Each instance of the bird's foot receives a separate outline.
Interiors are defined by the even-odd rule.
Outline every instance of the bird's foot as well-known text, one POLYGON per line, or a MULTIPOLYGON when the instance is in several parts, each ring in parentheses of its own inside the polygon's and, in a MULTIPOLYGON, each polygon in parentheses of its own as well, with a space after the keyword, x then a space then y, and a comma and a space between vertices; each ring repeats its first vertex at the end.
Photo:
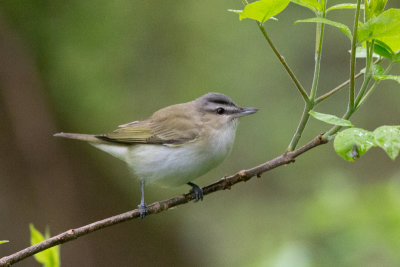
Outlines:
POLYGON ((204 196, 202 188, 201 188, 197 185, 191 182, 187 183, 189 185, 192 187, 191 192, 194 192, 195 194, 195 198, 194 202, 198 202, 200 200, 202 201, 203 200, 203 196, 204 196))
POLYGON ((144 203, 142 203, 138 205, 138 207, 140 214, 140 218, 142 219, 148 214, 147 205, 144 203))

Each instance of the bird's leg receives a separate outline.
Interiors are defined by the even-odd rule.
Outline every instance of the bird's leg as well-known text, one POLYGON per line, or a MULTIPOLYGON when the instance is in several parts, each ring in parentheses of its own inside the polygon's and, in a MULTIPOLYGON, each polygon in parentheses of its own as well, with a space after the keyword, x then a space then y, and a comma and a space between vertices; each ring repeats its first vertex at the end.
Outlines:
POLYGON ((197 185, 191 182, 186 183, 193 188, 192 189, 192 190, 195 194, 195 198, 194 202, 196 202, 200 200, 202 201, 203 199, 203 192, 202 188, 201 188, 197 185))
POLYGON ((145 185, 143 178, 141 181, 141 201, 139 205, 138 204, 138 208, 140 212, 140 218, 144 219, 143 218, 147 215, 147 206, 145 202, 144 201, 144 183, 145 185))

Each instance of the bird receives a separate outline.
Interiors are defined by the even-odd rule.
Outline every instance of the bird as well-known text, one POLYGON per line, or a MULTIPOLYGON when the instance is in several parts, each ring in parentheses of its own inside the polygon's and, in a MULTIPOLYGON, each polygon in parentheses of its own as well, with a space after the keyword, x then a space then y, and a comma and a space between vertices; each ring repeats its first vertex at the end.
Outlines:
POLYGON ((109 133, 102 134, 57 133, 53 136, 85 141, 97 148, 106 152, 117 158, 126 162, 129 168, 140 181, 141 187, 141 200, 138 208, 142 219, 148 214, 147 206, 144 200, 144 190, 145 184, 157 184, 168 187, 179 186, 186 184, 190 186, 195 195, 195 202, 203 199, 203 190, 192 181, 206 173, 221 163, 232 150, 239 118, 257 112, 258 109, 250 107, 242 107, 235 104, 230 97, 220 93, 211 92, 189 102, 168 106, 155 112, 148 119, 136 121, 121 125, 115 130, 109 133))

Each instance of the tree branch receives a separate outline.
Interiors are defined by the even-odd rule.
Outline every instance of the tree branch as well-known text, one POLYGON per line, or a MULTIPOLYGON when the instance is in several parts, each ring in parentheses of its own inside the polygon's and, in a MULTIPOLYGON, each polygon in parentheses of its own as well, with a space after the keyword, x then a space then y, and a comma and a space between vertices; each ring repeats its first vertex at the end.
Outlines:
MULTIPOLYGON (((0 266, 9 266, 35 254, 51 247, 68 242, 77 238, 101 229, 127 221, 138 218, 140 214, 139 209, 130 211, 111 217, 77 228, 69 230, 46 240, 42 242, 26 248, 13 254, 0 259, 0 266)), ((280 166, 294 162, 296 157, 317 146, 327 143, 329 141, 320 134, 304 146, 294 151, 289 151, 271 160, 252 168, 246 170, 242 170, 233 175, 225 177, 214 183, 203 188, 204 195, 231 188, 235 184, 248 181, 254 176, 261 177, 261 174, 280 166)), ((167 210, 173 207, 187 203, 195 198, 195 194, 192 192, 163 201, 155 202, 148 206, 148 215, 159 213, 167 210)))

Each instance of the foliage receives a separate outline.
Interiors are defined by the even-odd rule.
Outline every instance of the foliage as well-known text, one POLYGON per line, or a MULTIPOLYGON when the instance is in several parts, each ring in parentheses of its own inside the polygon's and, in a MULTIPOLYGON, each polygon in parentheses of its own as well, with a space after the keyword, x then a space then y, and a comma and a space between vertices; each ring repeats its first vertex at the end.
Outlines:
POLYGON ((358 128, 350 128, 342 131, 335 137, 334 144, 335 151, 343 158, 349 161, 354 161, 354 159, 358 158, 368 151, 371 147, 378 146, 384 150, 393 161, 399 155, 400 145, 400 131, 398 126, 380 126, 372 132, 358 128))
POLYGON ((240 20, 247 18, 259 21, 261 23, 263 23, 269 19, 273 16, 279 13, 286 8, 290 1, 288 0, 261 0, 252 3, 245 6, 244 10, 239 14, 240 20))
MULTIPOLYGON (((35 259, 45 267, 59 267, 60 265, 60 255, 59 246, 55 246, 53 247, 38 253, 34 255, 35 259)), ((31 245, 33 245, 41 242, 49 238, 50 238, 50 233, 47 227, 44 235, 37 230, 32 223, 28 226, 30 227, 31 237, 31 245)))
POLYGON ((400 149, 400 129, 399 131, 400 126, 382 126, 378 128, 373 132, 375 144, 384 149, 391 159, 393 160, 398 156, 400 149))
MULTIPOLYGON (((366 1, 365 7, 363 4, 345 3, 330 6, 326 7, 326 1, 308 0, 292 0, 292 5, 298 5, 314 12, 316 17, 304 20, 297 20, 297 22, 314 22, 317 26, 317 36, 322 38, 323 32, 319 30, 325 25, 336 27, 347 35, 351 39, 357 37, 356 42, 352 44, 356 45, 356 52, 349 51, 352 53, 357 53, 357 57, 365 59, 364 81, 361 87, 354 91, 360 93, 355 95, 354 105, 350 106, 345 114, 340 118, 334 115, 319 113, 313 111, 315 107, 321 101, 313 101, 319 96, 312 97, 311 89, 309 96, 307 106, 306 115, 302 121, 307 121, 307 115, 334 125, 335 127, 328 131, 326 137, 335 139, 334 145, 339 147, 338 151, 348 160, 353 160, 359 157, 369 149, 378 146, 385 150, 388 155, 393 159, 398 155, 398 128, 395 126, 382 126, 371 132, 360 128, 351 128, 341 131, 341 127, 351 127, 352 125, 349 119, 367 99, 373 93, 380 93, 375 89, 381 81, 390 80, 399 81, 399 76, 394 73, 390 73, 392 65, 400 61, 400 54, 397 8, 390 12, 384 10, 386 1, 366 1), (364 10, 366 20, 358 21, 359 28, 355 31, 350 29, 352 25, 347 25, 342 21, 335 21, 324 16, 334 13, 346 12, 350 13, 358 10, 364 10), (375 64, 371 61, 374 57, 380 63, 387 63, 381 65, 375 64)), ((347 247, 343 248, 341 245, 350 239, 351 244, 356 244, 361 246, 352 246, 362 250, 362 245, 371 245, 364 241, 368 240, 365 233, 370 234, 371 229, 376 230, 377 226, 381 226, 382 235, 388 235, 392 234, 398 224, 398 203, 399 205, 398 191, 387 195, 388 187, 380 193, 379 189, 377 199, 373 198, 377 190, 366 190, 360 186, 359 192, 344 192, 348 187, 347 183, 342 186, 334 187, 336 190, 329 191, 332 187, 327 185, 327 190, 317 194, 316 199, 310 199, 310 203, 307 203, 307 208, 313 211, 306 214, 310 217, 305 222, 307 225, 313 222, 312 226, 316 226, 310 234, 310 243, 323 236, 322 240, 316 240, 317 246, 317 250, 330 250, 330 259, 339 260, 345 254, 352 250, 347 247), (356 243, 356 238, 361 238, 361 242, 356 243), (340 243, 341 238, 346 238, 344 242, 340 243), (387 224, 392 227, 387 230, 387 224), (329 234, 336 237, 331 239, 329 234), (341 257, 334 257, 339 254, 341 257), (388 209, 382 209, 383 206, 388 209), (383 217, 381 213, 385 213, 383 217)), ((80 37, 87 42, 83 45, 86 50, 74 53, 72 48, 75 44, 82 43, 80 39, 76 40, 79 35, 77 31, 65 34, 65 29, 57 29, 56 34, 51 40, 55 40, 64 34, 67 38, 59 46, 55 45, 52 47, 61 47, 60 51, 52 50, 53 54, 56 54, 65 60, 58 60, 58 69, 63 64, 68 66, 67 71, 58 71, 63 74, 58 77, 67 80, 71 80, 78 79, 81 83, 75 88, 70 84, 66 84, 63 89, 68 88, 71 90, 77 90, 93 88, 91 93, 87 93, 88 97, 83 96, 84 100, 69 101, 65 101, 64 97, 68 95, 67 90, 59 90, 59 94, 63 95, 59 104, 69 106, 64 110, 73 110, 69 105, 73 102, 81 105, 86 108, 88 106, 101 106, 100 110, 106 108, 101 105, 101 98, 102 90, 98 90, 93 84, 89 84, 90 79, 95 80, 98 74, 102 73, 98 66, 103 66, 97 62, 109 54, 111 58, 115 55, 108 52, 104 53, 104 57, 96 55, 92 50, 104 50, 105 47, 109 47, 111 51, 126 51, 122 49, 115 49, 113 40, 117 40, 116 36, 119 31, 115 31, 115 25, 110 26, 110 23, 94 23, 99 27, 94 31, 92 30, 93 39, 100 43, 97 47, 89 42, 91 36, 80 37), (113 34, 105 38, 100 35, 95 35, 105 26, 114 29, 113 34), (83 71, 88 68, 93 71, 88 75, 83 71), (89 67, 82 67, 85 66, 82 62, 88 63, 89 67), (94 55, 94 60, 87 55, 94 55), (105 41, 111 41, 110 45, 105 41), (69 72, 72 68, 75 72, 69 72), (80 64, 76 65, 77 61, 80 64), (65 52, 66 56, 62 53, 65 52)), ((285 0, 281 7, 272 5, 267 11, 261 8, 274 3, 271 1, 256 1, 248 5, 242 10, 235 10, 241 20, 249 18, 269 27, 274 27, 268 25, 268 20, 274 19, 271 17, 279 14, 286 8, 281 9, 286 2, 285 0)), ((120 74, 119 69, 114 66, 107 66, 107 76, 110 82, 103 85, 107 89, 102 91, 107 91, 106 96, 111 95, 109 88, 113 88, 114 91, 117 86, 112 83, 120 74), (118 69, 117 74, 112 75, 113 69, 118 69)), ((165 45, 169 42, 156 42, 156 36, 159 32, 143 34, 136 33, 138 39, 143 40, 145 37, 150 38, 154 41, 154 46, 161 44, 165 45)), ((227 228, 233 220, 221 226, 216 223, 210 227, 215 227, 213 233, 223 233, 223 229, 227 228)), ((89 115, 83 116, 75 114, 75 121, 83 120, 85 126, 88 125, 87 118, 94 117, 89 115)), ((90 15, 96 14, 94 9, 103 7, 99 4, 94 8, 88 3, 89 9, 82 13, 90 15)), ((281 222, 282 210, 280 205, 275 220, 281 222)), ((283 224, 279 223, 279 227, 272 225, 271 229, 277 229, 282 226, 281 231, 288 235, 284 228, 283 224)), ((337 180, 337 177, 344 176, 339 170, 335 170, 335 176, 333 180, 337 180)), ((114 61, 121 65, 122 58, 130 58, 122 52, 123 56, 114 61)), ((373 251, 373 253, 367 251, 364 258, 367 258, 380 252, 373 251)), ((60 16, 59 21, 71 16, 66 9, 64 16, 60 16)), ((165 80, 165 76, 159 79, 147 79, 146 84, 157 80, 165 80)), ((153 67, 157 65, 170 70, 174 67, 165 68, 165 64, 161 64, 157 61, 153 67)), ((110 96, 108 106, 113 106, 115 100, 110 96)), ((164 19, 173 21, 174 15, 168 14, 169 17, 164 19)), ((244 218, 243 214, 241 213, 232 217, 237 218, 244 218)), ((81 25, 71 24, 76 27, 68 27, 79 30, 81 25)), ((142 53, 145 49, 141 47, 138 49, 131 49, 142 53)), ((165 72, 159 71, 147 71, 161 75, 165 72)), ((99 17, 107 19, 104 10, 99 17)), ((194 71, 199 74, 199 79, 203 78, 201 71, 194 71)), ((151 18, 144 22, 153 25, 151 18)), ((240 212, 244 210, 251 212, 245 205, 240 212)), ((265 203, 256 210, 265 209, 265 203)), ((203 35, 206 30, 201 27, 202 31, 198 31, 203 35)), ((318 83, 317 81, 314 92, 317 93, 318 83)), ((188 66, 192 67, 196 65, 193 61, 188 66)), ((321 256, 329 253, 326 251, 322 251, 321 256)), ((222 79, 220 73, 215 80, 222 79)), ((227 235, 217 241, 226 240, 227 235)), ((272 220, 269 212, 267 220, 272 220)), ((198 221, 198 217, 193 221, 193 225, 198 221)), ((395 243, 392 248, 400 248, 395 243)), ((100 113, 92 108, 94 114, 100 113)), ((260 51, 255 50, 259 58, 260 51)), ((293 142, 294 146, 290 147, 294 148, 298 142, 293 142)), ((81 109, 77 114, 84 114, 81 109)), ((43 25, 53 25, 50 23, 43 23, 43 25)), ((85 25, 86 29, 91 29, 90 26, 85 25)), ((169 76, 179 79, 167 72, 169 76)), ((296 27, 307 27, 296 24, 296 27)), ((41 6, 37 10, 45 10, 41 6)), ((320 40, 316 40, 317 48, 320 40)), ((40 31, 47 33, 52 31, 49 30, 45 31, 40 31)), ((379 241, 375 246, 380 247, 379 241)), ((110 8, 107 4, 104 9, 110 8)), ((132 43, 126 42, 129 47, 132 43)), ((125 83, 121 87, 126 88, 125 83)), ((227 210, 223 212, 235 212, 227 210)), ((261 216, 258 213, 253 216, 261 216)), ((223 258, 219 254, 217 258, 223 258)), ((206 69, 203 65, 201 70, 206 69)), ((277 247, 274 243, 272 248, 277 247)), ((178 27, 175 22, 174 27, 178 27)), ((186 43, 181 39, 181 43, 186 43)), ((103 116, 109 118, 113 116, 103 116)), ((295 236, 299 236, 296 231, 295 236)), ((260 237, 258 232, 256 237, 260 237)), ((390 246, 386 242, 385 246, 390 246)), ((143 46, 144 41, 140 42, 143 46)), ((130 21, 136 18, 130 18, 130 21)), ((109 59, 109 62, 115 62, 109 59)), ((319 98, 323 100, 328 98, 319 98)), ((307 237, 298 237, 305 239, 307 237)), ((257 242, 248 242, 252 244, 257 242)), ((290 229, 294 227, 286 227, 290 229)), ((279 235, 277 231, 275 235, 279 235)), ((371 233, 377 235, 379 233, 371 233)), ((27 19, 23 18, 24 22, 27 19)), ((211 28, 212 25, 207 25, 211 28)), ((255 202, 254 206, 258 205, 255 202)), ((265 243, 269 242, 266 239, 265 243)), ((152 12, 154 10, 149 8, 152 12)), ((121 29, 123 24, 121 22, 121 29)), ((43 38, 37 38, 41 39, 47 40, 43 38)), ((229 60, 225 58, 224 61, 229 60)), ((245 62, 246 58, 242 60, 245 62)), ((283 187, 285 185, 278 185, 283 187)), ((163 15, 156 13, 160 16, 163 15)), ((289 202, 290 200, 284 200, 289 202)), ((237 228, 231 230, 237 230, 237 228)), ((326 261, 322 263, 326 264, 326 261)), ((179 45, 174 46, 179 47, 179 45)))
POLYGON ((6 243, 10 241, 7 240, 0 240, 0 244, 6 243))
MULTIPOLYGON (((393 161, 398 156, 400 148, 400 133, 399 126, 381 126, 372 132, 358 128, 352 128, 341 131, 335 138, 334 143, 334 148, 338 155, 349 161, 353 161, 361 156, 373 146, 380 146, 393 161)), ((308 113, 314 117, 314 118, 327 123, 335 125, 353 127, 353 125, 350 121, 328 114, 319 113, 312 110, 308 113)))
MULTIPOLYGON (((322 37, 324 33, 323 27, 319 26, 316 42, 316 70, 312 87, 309 98, 304 100, 306 105, 298 130, 288 149, 293 149, 298 141, 310 115, 317 119, 336 126, 324 136, 332 139, 342 126, 353 127, 348 119, 360 106, 374 90, 380 80, 394 80, 400 83, 400 76, 387 74, 391 69, 392 64, 398 62, 400 50, 400 9, 394 9, 384 10, 387 0, 374 0, 366 1, 364 6, 361 5, 361 0, 357 0, 357 4, 345 3, 326 8, 326 0, 296 0, 292 3, 308 8, 316 14, 315 18, 304 19, 295 21, 295 25, 299 23, 310 22, 330 25, 339 29, 352 41, 351 58, 349 104, 347 112, 340 118, 334 115, 319 113, 310 109, 317 104, 314 100, 317 89, 322 43, 322 37), (343 23, 330 20, 325 17, 327 12, 342 9, 357 9, 354 24, 354 32, 352 33, 349 27, 343 23), (354 87, 355 73, 355 57, 365 57, 367 66, 363 69, 364 81, 357 95, 354 87), (372 59, 377 56, 380 60, 387 59, 390 63, 386 69, 380 65, 372 63, 372 59), (364 9, 364 22, 359 21, 360 9, 364 9), (375 83, 368 89, 369 81, 374 77, 375 83)), ((372 146, 380 146, 394 160, 399 153, 400 131, 394 126, 383 126, 378 128, 373 132, 358 128, 347 129, 336 135, 334 145, 336 153, 347 160, 352 161, 367 152, 372 146)), ((274 1, 262 0, 248 4, 240 15, 240 19, 249 18, 258 20, 261 26, 270 17, 259 14, 269 14, 270 10, 275 10, 271 16, 283 11, 287 4, 274 1), (242 15, 251 8, 251 13, 259 16, 242 15)))

